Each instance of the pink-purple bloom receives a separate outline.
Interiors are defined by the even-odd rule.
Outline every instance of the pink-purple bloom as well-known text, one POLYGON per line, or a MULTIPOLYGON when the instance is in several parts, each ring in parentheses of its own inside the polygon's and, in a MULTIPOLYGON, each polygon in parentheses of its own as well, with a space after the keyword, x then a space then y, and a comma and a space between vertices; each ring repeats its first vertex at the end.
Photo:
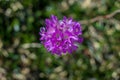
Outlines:
POLYGON ((59 19, 55 16, 53 15, 52 14, 50 18, 45 20, 45 25, 47 26, 40 28, 40 33, 39 33, 41 36, 40 41, 41 39, 41 42, 45 47, 47 50, 53 54, 62 55, 62 54, 71 53, 76 50, 77 50, 77 49, 79 45, 79 43, 82 43, 83 39, 81 36, 82 34, 82 29, 80 23, 75 21, 71 18, 62 17, 64 18, 61 20, 57 20, 59 19))

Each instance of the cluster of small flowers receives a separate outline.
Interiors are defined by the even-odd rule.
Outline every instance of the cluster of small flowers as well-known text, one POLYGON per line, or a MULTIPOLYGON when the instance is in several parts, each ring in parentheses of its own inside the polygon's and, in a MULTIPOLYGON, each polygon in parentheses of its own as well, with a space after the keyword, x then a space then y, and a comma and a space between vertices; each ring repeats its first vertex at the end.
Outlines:
POLYGON ((58 18, 56 16, 52 15, 51 15, 50 19, 46 19, 45 22, 46 26, 41 28, 40 27, 40 31, 39 33, 41 36, 40 40, 47 50, 53 54, 62 55, 62 54, 71 53, 77 49, 78 47, 78 43, 81 43, 83 40, 82 36, 81 38, 82 32, 82 31, 80 23, 75 21, 71 18, 62 17, 64 18, 62 20, 58 20, 58 18))

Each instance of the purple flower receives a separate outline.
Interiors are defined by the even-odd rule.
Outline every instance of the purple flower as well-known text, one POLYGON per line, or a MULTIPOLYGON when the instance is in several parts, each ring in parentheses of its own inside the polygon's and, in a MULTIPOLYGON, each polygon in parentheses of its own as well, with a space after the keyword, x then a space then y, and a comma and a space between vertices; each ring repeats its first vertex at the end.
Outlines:
POLYGON ((78 43, 82 43, 83 39, 81 36, 82 35, 82 31, 80 23, 73 20, 71 19, 73 18, 67 18, 65 16, 62 20, 58 20, 56 16, 52 15, 51 15, 50 19, 46 19, 45 22, 46 26, 41 28, 40 27, 40 31, 39 33, 41 36, 40 40, 47 50, 53 54, 62 55, 62 54, 71 53, 76 50, 77 50, 78 47, 78 43))

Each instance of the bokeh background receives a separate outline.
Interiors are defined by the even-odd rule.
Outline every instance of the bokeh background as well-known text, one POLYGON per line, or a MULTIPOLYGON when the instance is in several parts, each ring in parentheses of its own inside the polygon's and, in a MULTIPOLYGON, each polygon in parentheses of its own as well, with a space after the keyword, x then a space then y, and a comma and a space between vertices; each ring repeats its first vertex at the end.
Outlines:
POLYGON ((120 0, 0 0, 0 80, 120 80, 120 0), (40 43, 39 38, 40 38, 39 33, 39 28, 45 26, 44 21, 46 18, 50 17, 51 13, 52 14, 56 15, 59 19, 62 19, 64 15, 65 16, 74 18, 74 20, 78 21, 81 23, 83 30, 83 34, 84 42, 80 45, 78 50, 72 54, 70 54, 64 55, 60 57, 55 55, 52 55, 48 52, 46 50, 40 43))

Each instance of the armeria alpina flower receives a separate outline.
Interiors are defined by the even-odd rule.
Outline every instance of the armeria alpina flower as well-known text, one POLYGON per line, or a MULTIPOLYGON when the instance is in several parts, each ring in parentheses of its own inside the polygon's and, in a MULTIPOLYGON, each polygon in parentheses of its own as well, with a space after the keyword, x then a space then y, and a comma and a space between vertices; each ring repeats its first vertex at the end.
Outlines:
POLYGON ((53 54, 62 55, 62 54, 71 53, 77 49, 78 47, 78 43, 81 43, 83 40, 81 36, 82 35, 82 31, 80 23, 73 20, 71 19, 73 18, 68 18, 64 17, 62 20, 58 20, 56 16, 52 15, 51 15, 50 19, 46 19, 45 22, 46 26, 41 28, 40 29, 40 33, 39 33, 41 36, 40 40, 47 50, 53 54))

